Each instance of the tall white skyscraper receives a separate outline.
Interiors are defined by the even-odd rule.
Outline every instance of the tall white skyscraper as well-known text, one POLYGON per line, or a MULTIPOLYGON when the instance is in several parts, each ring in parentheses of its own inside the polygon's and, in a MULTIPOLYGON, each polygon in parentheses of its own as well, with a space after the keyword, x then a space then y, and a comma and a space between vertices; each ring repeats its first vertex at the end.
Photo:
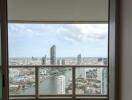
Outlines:
POLYGON ((102 94, 107 94, 108 82, 108 72, 107 68, 103 68, 102 75, 102 94))
POLYGON ((57 94, 65 94, 65 87, 66 89, 65 84, 65 76, 63 75, 61 75, 57 77, 57 94))

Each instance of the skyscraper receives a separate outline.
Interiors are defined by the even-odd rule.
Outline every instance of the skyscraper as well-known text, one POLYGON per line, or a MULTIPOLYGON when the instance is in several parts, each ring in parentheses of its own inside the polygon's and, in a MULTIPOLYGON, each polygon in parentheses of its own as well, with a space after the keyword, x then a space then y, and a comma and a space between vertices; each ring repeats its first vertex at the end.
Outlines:
POLYGON ((42 65, 46 65, 46 56, 44 57, 42 57, 42 65))
POLYGON ((80 53, 77 57, 77 64, 80 65, 82 60, 81 55, 80 53))
POLYGON ((108 72, 107 68, 103 68, 102 75, 102 94, 104 95, 105 94, 106 96, 107 92, 108 82, 108 72))
POLYGON ((60 65, 61 64, 61 60, 59 59, 57 59, 57 65, 60 65))
POLYGON ((65 59, 62 59, 62 65, 65 65, 65 59))
POLYGON ((108 59, 106 58, 103 59, 103 64, 106 65, 108 64, 108 59))
POLYGON ((65 76, 63 75, 61 75, 57 77, 57 94, 65 94, 65 76))
POLYGON ((50 49, 50 63, 51 65, 55 65, 56 63, 56 46, 54 44, 50 49))

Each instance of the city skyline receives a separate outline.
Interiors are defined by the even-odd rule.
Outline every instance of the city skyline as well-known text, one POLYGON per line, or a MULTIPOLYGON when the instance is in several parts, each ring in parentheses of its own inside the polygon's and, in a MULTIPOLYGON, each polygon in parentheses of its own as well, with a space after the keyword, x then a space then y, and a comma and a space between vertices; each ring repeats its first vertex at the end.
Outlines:
POLYGON ((107 57, 108 41, 108 28, 107 30, 108 25, 106 24, 9 24, 9 49, 9 57, 33 57, 31 56, 38 57, 43 57, 45 54, 47 58, 50 57, 50 53, 49 50, 52 45, 56 45, 57 49, 55 50, 57 51, 56 56, 59 57, 76 57, 80 52, 83 57, 107 57))

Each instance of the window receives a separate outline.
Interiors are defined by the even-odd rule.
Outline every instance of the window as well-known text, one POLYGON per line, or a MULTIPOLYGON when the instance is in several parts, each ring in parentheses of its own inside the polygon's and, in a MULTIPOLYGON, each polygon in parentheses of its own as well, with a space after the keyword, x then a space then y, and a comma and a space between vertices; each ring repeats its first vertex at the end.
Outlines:
MULTIPOLYGON (((2 88, 0 90, 0 99, 5 100, 14 99, 12 100, 24 99, 28 100, 29 99, 35 100, 44 99, 40 97, 46 97, 46 99, 54 98, 54 96, 58 99, 65 96, 66 99, 72 96, 72 99, 78 99, 78 96, 91 100, 92 99, 100 100, 101 99, 118 100, 118 63, 118 39, 117 41, 118 25, 117 27, 119 17, 118 8, 118 4, 121 4, 116 0, 79 0, 38 0, 40 1, 34 0, 29 0, 25 2, 24 0, 1 0, 0 12, 1 22, 0 20, 1 28, 0 26, 1 34, 1 58, 0 79, 0 84, 2 88), (80 61, 77 65, 40 65, 31 65, 32 63, 29 65, 14 65, 16 62, 16 58, 10 55, 9 54, 10 65, 8 65, 8 46, 15 48, 8 44, 8 22, 13 22, 12 24, 25 22, 25 26, 28 23, 35 23, 42 22, 46 23, 57 22, 71 22, 75 23, 79 22, 92 22, 96 23, 104 22, 108 22, 108 41, 108 58, 107 56, 108 63, 106 67, 101 65, 97 66, 93 65, 94 66, 88 65, 79 65, 80 61), (48 69, 55 69, 51 72, 58 70, 64 71, 64 70, 68 69, 72 71, 72 94, 65 94, 57 95, 61 93, 60 92, 56 95, 49 95, 45 94, 46 95, 40 95, 39 89, 38 85, 42 82, 41 79, 45 79, 47 77, 48 69), (103 98, 104 95, 90 95, 84 95, 92 93, 89 87, 90 92, 81 91, 79 95, 76 92, 76 87, 80 89, 80 87, 82 88, 87 81, 92 82, 97 77, 96 73, 98 69, 104 68, 102 73, 109 73, 101 75, 108 78, 107 81, 102 84, 109 85, 107 88, 108 90, 103 93, 107 94, 107 98, 103 98), (82 75, 78 79, 78 74, 83 74, 81 72, 77 72, 78 68, 85 70, 90 68, 90 70, 87 70, 85 77, 82 75), (32 88, 32 93, 26 92, 28 93, 22 94, 27 90, 28 86, 32 88), (8 98, 8 81, 10 81, 10 98, 8 98), (13 80, 17 81, 14 86, 13 80), (12 77, 17 77, 17 80, 12 77), (90 77, 93 80, 89 80, 90 77), (63 69, 62 66, 66 67, 63 69), (23 71, 26 72, 27 73, 23 73, 23 71), (9 78, 7 77, 9 73, 9 78), (8 2, 8 7, 7 6, 8 2), (80 84, 75 84, 78 83, 80 84)), ((59 83, 65 83, 66 78, 63 72, 58 78, 59 83)), ((19 61, 24 64, 30 59, 22 60, 20 57, 19 61)), ((59 90, 64 90, 65 85, 63 84, 63 86, 59 87, 59 90)), ((77 58, 83 58, 83 55, 79 53, 77 58)), ((44 54, 41 59, 43 62, 45 58, 44 54)), ((99 84, 95 86, 99 86, 100 82, 96 81, 99 84)), ((18 31, 15 28, 13 29, 18 31)), ((101 78, 104 80, 105 78, 101 78)), ((31 59, 35 57, 30 58, 31 59)), ((104 89, 104 87, 101 88, 104 89)), ((56 93, 58 92, 53 92, 56 93)), ((10 44, 10 40, 9 43, 10 44)), ((11 55, 11 51, 10 52, 11 55)))
POLYGON ((9 64, 9 93, 10 97, 36 97, 40 98, 51 97, 77 98, 84 97, 98 98, 99 97, 107 99, 108 97, 108 68, 109 70, 108 63, 108 24, 106 23, 88 24, 81 22, 79 23, 62 23, 54 24, 56 23, 47 24, 15 23, 9 23, 9 64))
MULTIPOLYGON (((83 98, 91 100, 91 99, 106 100, 117 100, 118 94, 118 82, 117 47, 117 14, 117 0, 51 0, 29 0, 25 2, 24 0, 8 0, 8 6, 9 38, 7 39, 6 29, 5 26, 7 25, 2 25, 5 33, 2 37, 5 43, 1 43, 3 47, 2 52, 3 55, 2 62, 4 69, 3 73, 6 79, 8 79, 7 75, 8 61, 6 57, 8 57, 8 48, 9 50, 9 82, 10 80, 9 89, 10 99, 32 99, 36 100, 43 99, 60 99, 81 99, 83 98), (88 29, 87 25, 90 25, 90 30, 92 34, 87 33, 88 29), (103 30, 100 34, 100 28, 102 31, 102 26, 99 28, 98 25, 105 25, 103 30), (58 30, 58 34, 52 30, 58 29, 59 25, 62 28, 58 30), (43 37, 41 33, 47 35, 43 37), (9 45, 8 47, 7 40, 9 40, 9 45), (65 43, 66 40, 70 42, 65 43), (40 28, 43 29, 42 33, 40 28), (86 38, 90 36, 90 39, 86 38), (48 31, 47 33, 46 28, 48 31)), ((8 89, 8 80, 2 83, 7 83, 4 90, 3 95, 8 95, 7 91, 8 89)), ((6 21, 2 23, 6 23, 6 21)))

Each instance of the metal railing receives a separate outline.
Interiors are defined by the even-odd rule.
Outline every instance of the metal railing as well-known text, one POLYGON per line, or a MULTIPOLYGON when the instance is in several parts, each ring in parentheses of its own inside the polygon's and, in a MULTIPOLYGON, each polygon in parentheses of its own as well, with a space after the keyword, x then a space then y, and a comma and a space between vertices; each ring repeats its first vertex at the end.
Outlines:
POLYGON ((99 94, 95 95, 80 95, 76 94, 75 85, 75 69, 77 68, 81 68, 79 67, 84 68, 108 68, 108 65, 24 65, 20 66, 9 66, 9 70, 11 68, 34 68, 35 70, 35 94, 33 95, 9 95, 10 100, 36 100, 51 99, 61 99, 61 100, 65 99, 63 100, 68 99, 77 99, 82 100, 80 99, 95 100, 108 100, 108 95, 97 95, 99 94), (72 94, 63 94, 57 95, 59 94, 55 95, 40 95, 39 92, 39 69, 42 68, 64 68, 67 67, 68 69, 68 67, 72 69, 72 84, 73 82, 72 89, 72 94))

